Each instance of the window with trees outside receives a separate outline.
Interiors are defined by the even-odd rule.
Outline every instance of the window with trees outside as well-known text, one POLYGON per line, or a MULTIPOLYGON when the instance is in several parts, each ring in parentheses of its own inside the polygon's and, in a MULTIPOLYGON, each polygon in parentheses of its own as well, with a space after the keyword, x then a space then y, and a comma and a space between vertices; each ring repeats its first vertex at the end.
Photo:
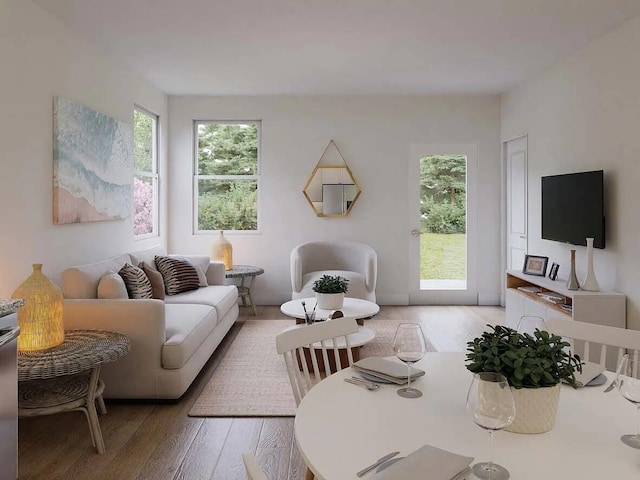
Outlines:
POLYGON ((158 235, 158 133, 157 128, 158 116, 136 105, 134 109, 134 125, 133 129, 134 139, 134 158, 135 164, 134 187, 134 236, 139 238, 158 235))
POLYGON ((195 121, 196 152, 195 179, 196 231, 224 230, 229 231, 254 231, 258 229, 258 207, 260 123, 256 121, 223 122, 219 121, 195 121))

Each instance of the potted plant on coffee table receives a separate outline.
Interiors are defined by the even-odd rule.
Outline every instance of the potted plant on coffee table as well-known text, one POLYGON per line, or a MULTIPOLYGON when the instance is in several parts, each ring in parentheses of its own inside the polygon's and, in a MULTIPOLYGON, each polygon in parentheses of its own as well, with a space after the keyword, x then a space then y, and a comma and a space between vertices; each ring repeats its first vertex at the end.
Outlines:
POLYGON ((559 399, 561 381, 577 388, 574 372, 582 372, 582 363, 579 356, 570 354, 567 348, 570 344, 557 335, 536 329, 533 335, 518 332, 507 327, 489 325, 490 329, 467 344, 467 369, 474 373, 481 372, 499 372, 506 377, 513 393, 516 406, 516 419, 506 430, 518 433, 541 433, 550 430, 554 426, 559 399))
POLYGON ((317 303, 317 307, 324 310, 336 310, 342 308, 345 294, 348 289, 348 280, 342 276, 336 275, 323 275, 320 279, 316 280, 312 288, 316 295, 317 303))

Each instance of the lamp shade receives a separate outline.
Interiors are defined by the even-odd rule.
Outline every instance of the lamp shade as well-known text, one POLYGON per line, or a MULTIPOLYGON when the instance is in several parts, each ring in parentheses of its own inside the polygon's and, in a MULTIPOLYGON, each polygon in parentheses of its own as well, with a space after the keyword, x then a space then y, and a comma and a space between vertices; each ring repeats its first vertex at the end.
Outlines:
POLYGON ((220 231, 219 237, 212 243, 212 253, 211 258, 215 261, 219 261, 223 262, 225 266, 225 270, 231 270, 233 267, 233 248, 231 244, 224 236, 223 231, 220 231))
POLYGON ((61 290, 42 273, 42 264, 33 264, 33 273, 13 292, 12 299, 24 299, 25 304, 18 312, 18 324, 20 328, 20 335, 18 339, 18 351, 37 351, 54 347, 64 342, 63 311, 63 296, 61 290))

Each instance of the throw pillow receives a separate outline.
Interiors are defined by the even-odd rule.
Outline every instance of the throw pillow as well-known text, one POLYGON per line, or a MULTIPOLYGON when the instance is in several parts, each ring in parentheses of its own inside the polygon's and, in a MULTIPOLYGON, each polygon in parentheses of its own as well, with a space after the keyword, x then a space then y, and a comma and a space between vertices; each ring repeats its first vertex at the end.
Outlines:
POLYGON ((193 265, 196 269, 197 274, 199 279, 199 286, 204 287, 208 286, 208 282, 205 273, 209 266, 210 261, 209 257, 205 256, 184 256, 172 254, 168 257, 186 261, 193 265))
POLYGON ((129 298, 126 286, 121 276, 111 271, 103 276, 98 283, 97 294, 98 299, 127 299, 129 298))
POLYGON ((151 284, 148 278, 141 268, 139 268, 128 263, 126 263, 119 271, 118 273, 124 281, 129 298, 134 299, 152 299, 153 297, 151 284))
POLYGON ((162 275, 165 287, 165 291, 167 295, 172 295, 198 289, 199 287, 199 278, 195 267, 187 261, 165 256, 155 256, 155 263, 158 270, 162 275))
POLYGON ((165 296, 165 288, 163 278, 160 272, 146 263, 144 262, 140 262, 138 267, 142 269, 148 278, 151 284, 153 298, 156 299, 164 300, 165 296))

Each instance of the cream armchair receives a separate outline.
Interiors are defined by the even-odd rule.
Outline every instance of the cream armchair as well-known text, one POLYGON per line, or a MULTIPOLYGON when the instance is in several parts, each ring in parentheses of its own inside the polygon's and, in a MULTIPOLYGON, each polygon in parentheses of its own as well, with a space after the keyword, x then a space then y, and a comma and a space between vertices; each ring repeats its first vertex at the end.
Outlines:
POLYGON ((320 241, 304 243, 296 246, 291 253, 290 260, 292 291, 292 299, 311 297, 315 295, 312 289, 315 280, 326 274, 343 276, 349 280, 349 287, 345 297, 358 298, 375 302, 376 298, 375 292, 377 276, 377 255, 373 248, 363 243, 344 241, 320 241))

